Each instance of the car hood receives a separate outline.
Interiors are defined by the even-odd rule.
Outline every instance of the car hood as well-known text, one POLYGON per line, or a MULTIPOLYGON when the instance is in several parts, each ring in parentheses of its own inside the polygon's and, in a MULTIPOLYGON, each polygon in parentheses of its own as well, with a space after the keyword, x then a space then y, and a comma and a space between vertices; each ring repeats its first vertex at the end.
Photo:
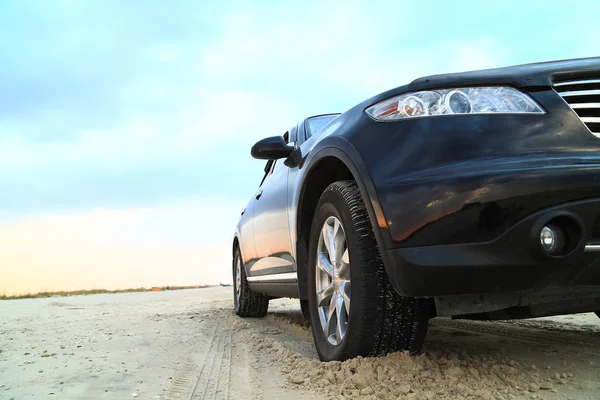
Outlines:
POLYGON ((415 80, 405 87, 406 91, 414 91, 457 86, 478 85, 507 85, 518 87, 550 86, 555 81, 592 77, 600 77, 600 57, 587 58, 544 62, 520 65, 508 67, 465 72, 434 75, 420 78, 415 80))

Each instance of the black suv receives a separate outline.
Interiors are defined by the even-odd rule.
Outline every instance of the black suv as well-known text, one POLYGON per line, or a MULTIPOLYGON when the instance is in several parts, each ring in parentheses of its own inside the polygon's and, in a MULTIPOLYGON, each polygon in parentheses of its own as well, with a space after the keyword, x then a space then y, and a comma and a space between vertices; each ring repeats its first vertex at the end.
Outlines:
POLYGON ((426 77, 373 97, 342 114, 320 115, 303 120, 283 135, 260 140, 252 149, 252 157, 268 160, 261 185, 241 215, 233 243, 233 263, 235 312, 244 318, 265 316, 270 298, 299 297, 304 315, 310 320, 317 349, 322 360, 341 360, 358 356, 382 355, 392 351, 418 352, 424 341, 429 317, 444 316, 479 319, 523 318, 600 310, 600 57, 426 77))

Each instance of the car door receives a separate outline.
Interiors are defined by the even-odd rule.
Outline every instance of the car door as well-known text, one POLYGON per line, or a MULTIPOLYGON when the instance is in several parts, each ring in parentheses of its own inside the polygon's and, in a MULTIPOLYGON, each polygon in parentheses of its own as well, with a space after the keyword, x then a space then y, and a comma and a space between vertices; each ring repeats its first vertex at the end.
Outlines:
MULTIPOLYGON (((256 276, 282 274, 289 274, 295 272, 295 263, 292 255, 288 217, 288 194, 287 187, 289 168, 284 165, 284 159, 273 161, 271 169, 261 185, 255 196, 253 226, 257 261, 250 267, 249 276, 256 276)), ((295 142, 296 127, 284 136, 289 143, 295 142)), ((277 281, 277 276, 272 278, 277 281)))
POLYGON ((256 250, 254 236, 253 220, 254 212, 255 198, 252 197, 242 212, 242 214, 238 224, 239 238, 239 244, 244 263, 247 268, 256 262, 256 250))

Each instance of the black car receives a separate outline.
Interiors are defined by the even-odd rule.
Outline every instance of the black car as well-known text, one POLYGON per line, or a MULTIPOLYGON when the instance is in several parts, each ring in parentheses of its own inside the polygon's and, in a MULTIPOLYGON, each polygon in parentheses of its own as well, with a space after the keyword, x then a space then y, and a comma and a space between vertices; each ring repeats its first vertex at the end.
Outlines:
POLYGON ((342 360, 358 356, 382 355, 392 351, 418 352, 423 345, 429 318, 440 316, 480 319, 525 318, 600 310, 600 58, 587 58, 426 77, 374 97, 341 114, 313 116, 292 127, 285 135, 260 140, 252 149, 252 157, 268 160, 260 186, 242 214, 233 243, 233 261, 235 313, 244 318, 265 316, 270 298, 299 297, 304 315, 310 319, 317 350, 322 360, 342 360))

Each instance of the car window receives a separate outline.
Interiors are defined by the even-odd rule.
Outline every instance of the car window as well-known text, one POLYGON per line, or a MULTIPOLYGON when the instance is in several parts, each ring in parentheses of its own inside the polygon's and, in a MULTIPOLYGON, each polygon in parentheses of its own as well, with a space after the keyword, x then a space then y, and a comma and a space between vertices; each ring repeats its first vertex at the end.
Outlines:
POLYGON ((306 133, 307 139, 314 135, 319 131, 326 125, 338 116, 338 114, 333 115, 327 115, 314 117, 307 119, 306 124, 306 133))
POLYGON ((295 126, 288 132, 290 132, 289 136, 289 140, 287 140, 288 145, 290 143, 291 143, 295 145, 297 144, 297 126, 295 126))

